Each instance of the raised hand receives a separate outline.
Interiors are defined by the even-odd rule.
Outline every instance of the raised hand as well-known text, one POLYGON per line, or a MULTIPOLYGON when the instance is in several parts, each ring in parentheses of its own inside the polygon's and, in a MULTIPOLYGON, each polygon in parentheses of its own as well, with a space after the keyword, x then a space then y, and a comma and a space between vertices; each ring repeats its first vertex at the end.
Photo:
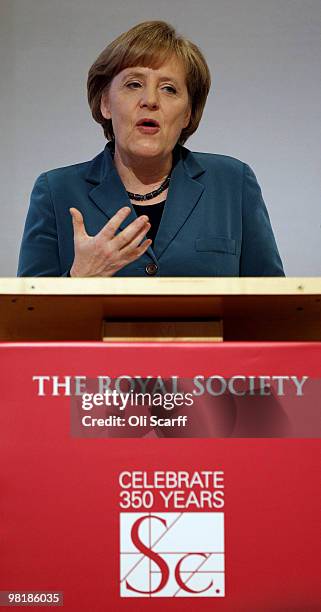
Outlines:
POLYGON ((116 235, 116 232, 131 210, 127 205, 118 211, 106 224, 96 236, 89 236, 85 228, 82 214, 75 208, 70 209, 73 224, 74 236, 75 258, 70 273, 70 277, 111 277, 119 270, 143 255, 152 242, 149 238, 141 242, 150 228, 148 217, 144 215, 136 219, 122 231, 116 235))

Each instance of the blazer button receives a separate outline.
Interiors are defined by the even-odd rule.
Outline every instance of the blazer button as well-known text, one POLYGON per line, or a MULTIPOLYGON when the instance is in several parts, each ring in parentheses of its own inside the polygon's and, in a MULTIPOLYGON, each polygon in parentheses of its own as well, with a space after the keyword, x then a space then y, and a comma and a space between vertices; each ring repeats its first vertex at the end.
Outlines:
POLYGON ((146 265, 145 270, 148 275, 152 275, 151 276, 156 274, 158 270, 158 266, 154 263, 151 263, 146 265))

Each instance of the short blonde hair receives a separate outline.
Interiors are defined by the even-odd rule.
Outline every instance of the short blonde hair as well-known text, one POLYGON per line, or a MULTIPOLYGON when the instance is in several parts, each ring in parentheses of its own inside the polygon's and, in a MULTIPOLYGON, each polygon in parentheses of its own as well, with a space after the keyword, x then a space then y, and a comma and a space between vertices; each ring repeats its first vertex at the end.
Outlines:
POLYGON ((129 67, 138 66, 158 68, 174 54, 182 61, 186 72, 186 83, 191 106, 191 116, 189 124, 182 131, 178 142, 182 144, 195 132, 200 122, 210 87, 211 81, 209 69, 203 54, 197 46, 185 38, 177 35, 175 29, 168 23, 161 21, 149 21, 138 24, 114 40, 103 50, 89 70, 87 86, 89 104, 93 117, 103 128, 107 140, 114 140, 114 134, 111 119, 104 118, 101 112, 101 98, 103 93, 108 87, 115 76, 124 69, 129 67))

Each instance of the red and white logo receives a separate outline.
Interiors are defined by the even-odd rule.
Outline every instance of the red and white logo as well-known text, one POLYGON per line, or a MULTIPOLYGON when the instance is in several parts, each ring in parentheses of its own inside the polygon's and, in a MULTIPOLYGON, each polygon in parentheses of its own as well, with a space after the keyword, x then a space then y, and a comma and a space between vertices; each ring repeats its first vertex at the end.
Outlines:
POLYGON ((120 515, 120 597, 224 597, 224 514, 220 512, 186 512, 182 513, 162 512, 131 513, 127 512, 120 515))

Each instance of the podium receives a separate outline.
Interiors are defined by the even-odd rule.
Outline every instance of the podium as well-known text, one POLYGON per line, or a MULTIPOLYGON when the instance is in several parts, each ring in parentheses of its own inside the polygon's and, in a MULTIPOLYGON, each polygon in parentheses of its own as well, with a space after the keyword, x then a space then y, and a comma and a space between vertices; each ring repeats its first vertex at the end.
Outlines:
POLYGON ((321 278, 230 278, 72 279, 22 278, 0 280, 0 364, 1 378, 0 445, 2 496, 0 583, 0 605, 9 610, 8 593, 17 594, 16 607, 24 594, 59 594, 59 603, 67 612, 147 610, 194 610, 197 604, 205 610, 234 611, 318 610, 320 599, 320 466, 321 278), (118 396, 151 390, 154 396, 193 396, 193 406, 175 405, 173 409, 139 404, 83 408, 83 395, 115 391, 118 396), (105 417, 103 425, 78 427, 77 418, 92 423, 95 409, 105 417))
MULTIPOLYGON (((17 279, 2 279, 0 286, 0 340, 5 341, 67 341, 100 341, 104 335, 103 321, 111 323, 116 334, 122 334, 124 340, 130 341, 134 336, 128 332, 139 333, 139 329, 131 330, 127 325, 133 323, 170 323, 172 337, 179 340, 186 334, 193 338, 211 339, 214 326, 200 328, 209 322, 218 321, 222 322, 221 338, 228 341, 321 341, 321 278, 113 278, 107 279, 21 278, 17 279), (181 329, 175 329, 175 323, 185 324, 181 329), (199 335, 195 335, 195 326, 199 335)), ((163 329, 155 327, 155 338, 168 337, 168 329, 163 329)), ((105 329, 108 334, 108 324, 105 329)))

